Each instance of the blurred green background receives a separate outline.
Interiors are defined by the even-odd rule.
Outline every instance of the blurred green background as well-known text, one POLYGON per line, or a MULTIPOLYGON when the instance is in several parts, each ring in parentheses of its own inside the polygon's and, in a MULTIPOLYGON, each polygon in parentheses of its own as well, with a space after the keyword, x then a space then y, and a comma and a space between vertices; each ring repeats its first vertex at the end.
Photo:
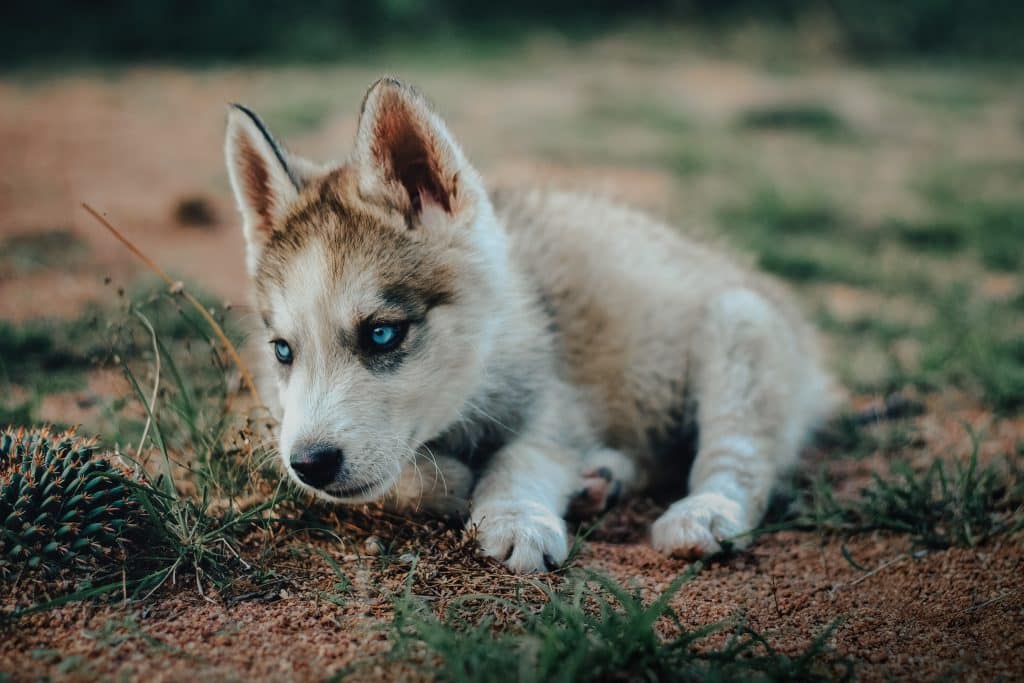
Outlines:
POLYGON ((1024 403, 1024 2, 947 0, 623 1, 488 4, 461 0, 390 0, 382 3, 207 0, 43 0, 3 4, 0 16, 0 296, 0 419, 88 423, 119 385, 106 349, 118 286, 136 296, 140 268, 80 208, 86 200, 108 215, 163 267, 214 302, 231 301, 233 318, 247 316, 243 245, 222 159, 225 102, 248 103, 292 151, 320 160, 340 159, 348 150, 365 88, 388 73, 416 84, 437 107, 486 179, 494 186, 533 184, 609 195, 736 252, 791 285, 827 339, 831 367, 856 398, 911 390, 1017 420, 1024 403))
POLYGON ((399 46, 426 39, 456 38, 490 42, 511 42, 539 28, 576 37, 590 36, 626 22, 654 25, 679 24, 711 31, 749 21, 786 28, 812 27, 816 32, 827 32, 846 54, 862 58, 926 55, 1017 59, 1024 56, 1024 3, 1007 0, 780 0, 768 3, 755 0, 568 0, 560 2, 529 0, 513 3, 488 3, 471 0, 387 0, 380 2, 334 0, 244 2, 239 0, 42 0, 5 3, 0 12, 0 59, 9 64, 44 61, 205 60, 254 59, 315 61, 362 55, 366 49, 399 46))

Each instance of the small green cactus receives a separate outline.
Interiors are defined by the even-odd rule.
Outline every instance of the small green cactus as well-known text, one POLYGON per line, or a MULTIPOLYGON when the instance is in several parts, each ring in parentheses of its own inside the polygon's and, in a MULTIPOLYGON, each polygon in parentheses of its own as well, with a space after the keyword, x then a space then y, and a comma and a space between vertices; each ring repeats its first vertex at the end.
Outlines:
POLYGON ((95 439, 82 439, 72 431, 53 433, 49 428, 8 430, 0 431, 0 577, 27 570, 38 570, 51 575, 68 566, 88 566, 112 557, 122 535, 129 527, 136 508, 126 484, 126 474, 106 460, 95 456, 95 439))

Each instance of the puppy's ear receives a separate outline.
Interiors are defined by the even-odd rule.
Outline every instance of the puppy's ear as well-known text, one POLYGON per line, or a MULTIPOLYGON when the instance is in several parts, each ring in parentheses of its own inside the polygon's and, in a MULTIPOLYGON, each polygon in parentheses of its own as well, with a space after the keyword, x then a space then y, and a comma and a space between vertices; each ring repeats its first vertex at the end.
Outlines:
POLYGON ((318 171, 318 167, 311 162, 291 156, 277 143, 259 117, 244 106, 235 104, 230 107, 227 126, 225 152, 230 181, 243 222, 243 229, 247 245, 247 261, 250 273, 254 274, 263 247, 308 179, 318 171))
POLYGON ((364 180, 383 184, 400 209, 406 213, 411 227, 423 222, 425 215, 440 218, 457 216, 468 204, 479 185, 479 181, 441 119, 417 91, 395 80, 386 78, 378 81, 369 89, 362 106, 355 147, 355 155, 364 169, 364 180))

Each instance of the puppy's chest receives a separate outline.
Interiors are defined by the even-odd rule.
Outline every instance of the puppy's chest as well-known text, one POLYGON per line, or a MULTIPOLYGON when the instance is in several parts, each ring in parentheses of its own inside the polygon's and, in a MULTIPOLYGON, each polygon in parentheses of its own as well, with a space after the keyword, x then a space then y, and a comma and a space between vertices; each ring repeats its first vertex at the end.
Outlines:
POLYGON ((443 454, 455 459, 468 467, 475 473, 479 473, 490 461, 495 453, 512 440, 514 434, 508 429, 494 424, 460 422, 423 446, 428 452, 439 455, 443 454))
POLYGON ((476 398, 468 404, 466 415, 424 446, 433 454, 449 456, 464 464, 474 472, 478 472, 489 463, 494 454, 521 434, 526 425, 532 392, 526 392, 515 382, 510 381, 506 386, 506 391, 476 398))

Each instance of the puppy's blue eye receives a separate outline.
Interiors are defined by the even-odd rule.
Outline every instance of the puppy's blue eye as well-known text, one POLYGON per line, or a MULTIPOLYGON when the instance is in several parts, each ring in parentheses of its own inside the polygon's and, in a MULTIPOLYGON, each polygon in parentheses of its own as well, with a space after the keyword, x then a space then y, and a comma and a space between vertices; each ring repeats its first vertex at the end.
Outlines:
POLYGON ((386 347, 394 343, 400 334, 397 325, 376 325, 371 330, 370 339, 375 346, 382 347, 386 347))
POLYGON ((289 344, 283 340, 276 340, 273 342, 275 355, 279 362, 286 365, 290 365, 293 360, 293 353, 289 344))
POLYGON ((393 323, 373 322, 368 324, 362 328, 360 343, 365 352, 374 353, 388 352, 398 347, 406 336, 409 326, 409 321, 402 321, 393 323))

